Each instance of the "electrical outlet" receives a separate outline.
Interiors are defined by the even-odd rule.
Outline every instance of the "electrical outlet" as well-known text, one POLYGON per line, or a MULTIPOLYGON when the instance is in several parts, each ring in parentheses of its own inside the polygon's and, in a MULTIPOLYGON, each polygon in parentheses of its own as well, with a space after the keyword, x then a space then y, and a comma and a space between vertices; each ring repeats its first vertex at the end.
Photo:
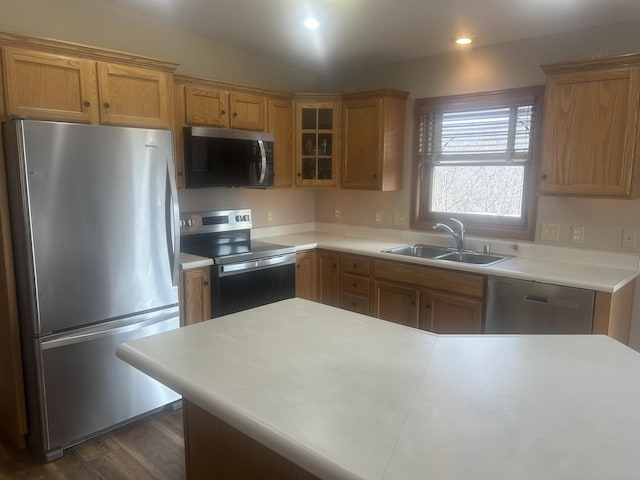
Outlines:
POLYGON ((273 212, 270 208, 268 211, 267 209, 267 223, 272 223, 273 221, 273 212))
POLYGON ((399 226, 405 226, 406 216, 404 212, 396 212, 398 211, 394 212, 394 216, 393 221, 394 225, 399 226))
POLYGON ((333 218, 334 216, 334 221, 338 222, 341 221, 341 208, 339 207, 335 207, 334 209, 334 213, 333 218))
POLYGON ((583 244, 584 242, 584 227, 580 226, 572 226, 571 233, 571 243, 578 244, 583 244))
POLYGON ((382 225, 383 223, 383 212, 380 210, 376 210, 375 213, 375 217, 374 219, 375 225, 382 225))
POLYGON ((622 247, 625 248, 635 248, 636 246, 636 230, 625 229, 623 230, 622 243, 622 247))
POLYGON ((541 240, 552 241, 559 241, 560 226, 559 224, 543 223, 541 225, 541 240))

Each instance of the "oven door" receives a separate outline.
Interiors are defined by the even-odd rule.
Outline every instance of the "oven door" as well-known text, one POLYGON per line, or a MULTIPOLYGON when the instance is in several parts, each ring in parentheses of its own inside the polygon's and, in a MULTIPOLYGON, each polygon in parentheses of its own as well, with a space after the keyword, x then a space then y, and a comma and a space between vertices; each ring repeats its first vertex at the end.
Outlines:
POLYGON ((222 265, 213 265, 212 270, 212 317, 224 315, 295 297, 295 253, 289 254, 238 263, 233 263, 222 265))

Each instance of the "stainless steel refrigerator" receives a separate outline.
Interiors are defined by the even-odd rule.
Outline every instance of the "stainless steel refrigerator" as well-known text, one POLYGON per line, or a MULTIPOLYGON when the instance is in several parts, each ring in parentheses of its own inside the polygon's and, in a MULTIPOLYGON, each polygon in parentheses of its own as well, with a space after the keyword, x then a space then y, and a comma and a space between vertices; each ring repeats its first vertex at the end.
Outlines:
POLYGON ((4 144, 8 183, 29 426, 28 442, 51 460, 62 455, 63 448, 179 399, 178 395, 115 357, 115 346, 122 342, 179 327, 177 285, 179 241, 179 216, 172 157, 172 137, 170 131, 87 125, 27 120, 14 120, 3 125, 4 144))

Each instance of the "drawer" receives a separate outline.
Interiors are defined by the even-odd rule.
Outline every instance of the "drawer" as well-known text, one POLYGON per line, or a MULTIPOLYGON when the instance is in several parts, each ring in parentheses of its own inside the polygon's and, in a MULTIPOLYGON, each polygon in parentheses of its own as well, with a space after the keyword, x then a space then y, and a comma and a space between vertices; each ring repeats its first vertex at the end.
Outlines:
POLYGON ((340 301, 340 307, 347 310, 366 315, 370 315, 370 301, 368 297, 363 297, 346 293, 342 293, 340 301))
POLYGON ((358 275, 354 275, 343 273, 341 280, 341 290, 345 292, 369 297, 370 293, 371 280, 367 277, 363 277, 358 275))
POLYGON ((372 268, 371 267, 371 259, 372 258, 358 255, 346 254, 341 254, 341 271, 346 273, 362 275, 366 276, 370 276, 372 268))

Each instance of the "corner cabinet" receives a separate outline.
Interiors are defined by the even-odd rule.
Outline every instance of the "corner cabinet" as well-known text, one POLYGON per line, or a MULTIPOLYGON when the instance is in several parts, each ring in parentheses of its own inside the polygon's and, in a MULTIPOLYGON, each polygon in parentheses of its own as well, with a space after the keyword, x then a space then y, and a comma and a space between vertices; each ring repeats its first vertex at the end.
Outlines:
POLYGON ((339 97, 323 98, 319 95, 313 99, 308 98, 296 100, 296 115, 295 153, 296 169, 295 182, 296 186, 314 187, 334 187, 338 185, 339 155, 340 115, 341 103, 339 97))
POLYGON ((296 252, 295 293, 296 297, 314 301, 316 300, 316 279, 317 275, 316 262, 316 253, 315 250, 296 252))
POLYGON ((542 193, 589 196, 631 197, 633 193, 640 146, 639 114, 640 110, 640 54, 607 57, 579 62, 569 62, 542 66, 547 75, 543 127, 541 180, 540 189, 542 193))
POLYGON ((368 92, 343 95, 342 116, 342 165, 341 186, 345 188, 390 191, 400 190, 402 186, 402 171, 404 144, 404 133, 407 92, 392 90, 379 90, 368 92))
POLYGON ((156 128, 168 128, 172 126, 172 111, 169 93, 171 89, 173 65, 165 70, 103 61, 70 55, 66 52, 54 53, 11 47, 3 47, 3 75, 5 84, 6 116, 17 115, 35 119, 156 128))

